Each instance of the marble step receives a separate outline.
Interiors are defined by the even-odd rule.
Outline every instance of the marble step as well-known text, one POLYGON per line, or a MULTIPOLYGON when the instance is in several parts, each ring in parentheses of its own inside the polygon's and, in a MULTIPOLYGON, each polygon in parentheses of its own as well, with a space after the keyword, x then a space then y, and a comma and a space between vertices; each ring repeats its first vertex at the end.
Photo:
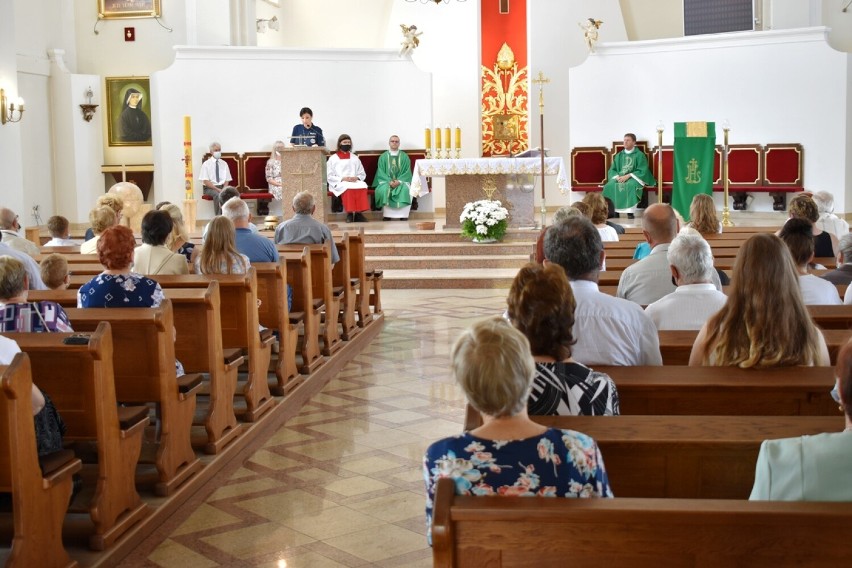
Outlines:
POLYGON ((529 261, 529 255, 483 255, 447 256, 367 256, 365 264, 367 270, 380 269, 384 270, 393 269, 449 269, 458 270, 497 269, 501 268, 512 269, 518 269, 529 261))
POLYGON ((534 242, 504 242, 481 244, 475 244, 468 241, 457 241, 453 242, 421 242, 399 243, 374 243, 366 242, 365 247, 365 253, 366 257, 409 256, 483 256, 506 255, 528 255, 533 251, 534 242))
POLYGON ((469 289, 473 288, 482 289, 508 289, 518 271, 518 268, 470 269, 463 270, 442 268, 440 269, 394 269, 384 270, 384 277, 382 283, 382 289, 469 289))

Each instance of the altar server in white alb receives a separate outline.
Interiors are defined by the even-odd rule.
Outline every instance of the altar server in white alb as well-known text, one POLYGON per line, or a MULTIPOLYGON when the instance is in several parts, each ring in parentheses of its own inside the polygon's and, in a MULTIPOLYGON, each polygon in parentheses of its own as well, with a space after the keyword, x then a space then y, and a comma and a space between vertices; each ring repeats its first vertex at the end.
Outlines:
POLYGON ((337 151, 329 157, 327 167, 327 178, 329 190, 337 197, 341 197, 344 210, 347 214, 347 222, 367 222, 366 217, 361 213, 370 209, 367 187, 365 181, 366 173, 358 156, 351 152, 352 148, 351 137, 347 134, 341 134, 338 139, 337 151))

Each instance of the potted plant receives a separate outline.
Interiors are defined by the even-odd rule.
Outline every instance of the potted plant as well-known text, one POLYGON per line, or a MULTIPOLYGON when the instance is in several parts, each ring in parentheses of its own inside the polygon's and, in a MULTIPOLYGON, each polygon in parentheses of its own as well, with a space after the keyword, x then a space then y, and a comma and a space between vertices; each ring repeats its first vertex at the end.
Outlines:
POLYGON ((486 200, 471 202, 466 204, 460 216, 462 235, 469 238, 478 243, 495 242, 501 240, 507 231, 508 223, 508 211, 499 200, 486 200))

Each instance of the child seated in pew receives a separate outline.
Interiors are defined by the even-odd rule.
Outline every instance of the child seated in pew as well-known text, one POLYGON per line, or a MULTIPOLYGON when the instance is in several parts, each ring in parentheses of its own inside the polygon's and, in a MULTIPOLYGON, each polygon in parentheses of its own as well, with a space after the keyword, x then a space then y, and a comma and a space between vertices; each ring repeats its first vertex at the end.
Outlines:
POLYGON ((47 222, 48 231, 52 239, 43 245, 47 247, 70 246, 78 246, 82 243, 70 239, 70 224, 66 217, 56 215, 49 218, 47 222))
POLYGON ((841 348, 837 358, 835 387, 832 392, 845 416, 845 430, 840 432, 764 441, 761 446, 756 466, 754 487, 750 496, 751 500, 806 501, 852 501, 852 339, 841 348))
POLYGON ((619 399, 616 385, 608 375, 595 371, 571 358, 571 347, 576 341, 572 335, 576 302, 565 272, 559 265, 547 262, 543 265, 531 263, 521 268, 512 283, 507 300, 509 321, 528 338, 535 362, 535 374, 527 406, 528 413, 532 415, 619 415, 619 399))
MULTIPOLYGON (((103 231, 97 243, 97 249, 100 263, 105 267, 104 271, 79 288, 77 296, 77 308, 117 308, 158 307, 165 297, 161 287, 157 282, 145 276, 131 271, 136 241, 131 229, 120 225, 115 225, 103 231)), ((176 375, 179 377, 185 374, 182 364, 176 359, 176 375)))
POLYGON ((823 335, 815 325, 803 301, 795 265, 786 245, 775 235, 762 233, 753 235, 743 245, 737 254, 727 301, 721 309, 706 322, 697 335, 689 360, 690 366, 734 366, 759 369, 780 366, 826 366, 830 361, 828 349, 823 335))
POLYGON ((535 371, 528 340, 501 317, 493 317, 475 324, 463 333, 454 345, 451 356, 453 375, 466 395, 470 405, 482 414, 484 424, 474 430, 434 442, 427 450, 423 462, 427 494, 426 515, 430 532, 433 501, 438 480, 444 477, 453 478, 457 495, 567 497, 613 497, 599 447, 592 438, 576 431, 552 429, 535 423, 528 416, 526 407, 535 371))
POLYGON ((70 277, 69 266, 67 260, 63 255, 56 253, 52 253, 43 258, 40 264, 40 272, 42 280, 49 289, 54 290, 63 290, 68 288, 70 284, 70 277))

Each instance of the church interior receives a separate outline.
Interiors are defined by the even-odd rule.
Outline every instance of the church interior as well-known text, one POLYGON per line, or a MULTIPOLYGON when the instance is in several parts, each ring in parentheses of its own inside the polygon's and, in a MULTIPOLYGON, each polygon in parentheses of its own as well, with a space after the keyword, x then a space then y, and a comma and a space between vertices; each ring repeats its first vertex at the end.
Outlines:
MULTIPOLYGON (((220 143, 240 191, 266 191, 262 166, 277 140, 288 141, 302 107, 310 107, 332 153, 341 134, 351 136, 354 152, 377 159, 394 133, 407 153, 422 157, 423 187, 406 221, 383 221, 381 209, 367 212, 368 223, 351 224, 333 208, 323 184, 297 183, 324 199, 317 209, 333 230, 356 235, 367 264, 359 282, 366 307, 351 338, 310 365, 300 350, 301 367, 276 389, 276 367, 286 351, 283 338, 269 374, 271 408, 254 421, 240 418, 241 436, 217 455, 204 452, 203 429, 193 426, 194 478, 164 495, 148 470, 136 482, 147 512, 113 538, 95 545, 85 505, 61 531, 70 561, 49 566, 232 567, 442 566, 425 537, 423 452, 432 441, 463 432, 467 398, 450 376, 450 350, 459 334, 479 319, 504 313, 508 284, 534 251, 537 234, 558 209, 599 190, 626 131, 633 133, 660 184, 649 191, 651 202, 674 185, 675 123, 715 123, 712 202, 734 224, 731 233, 776 229, 787 219, 786 203, 798 192, 830 191, 835 215, 852 220, 852 7, 839 0, 752 0, 748 27, 722 33, 684 31, 689 0, 174 0, 0 0, 0 84, 4 114, 0 130, 0 169, 6 177, 0 205, 19 214, 22 236, 43 238, 46 219, 59 214, 70 220, 73 236, 83 235, 93 203, 117 182, 131 181, 142 189, 135 222, 162 200, 181 205, 194 240, 214 215, 213 201, 203 199, 198 173, 212 143, 220 143), (529 153, 528 168, 476 172, 499 175, 495 191, 513 207, 505 242, 486 245, 459 244, 459 213, 469 195, 480 195, 485 187, 458 184, 453 167, 483 167, 477 159, 507 160, 529 153), (130 100, 143 111, 137 135, 120 124, 130 100)), ((11 513, 2 512, 0 560, 13 567, 11 513)), ((641 212, 615 219, 641 240, 641 212)), ((263 205, 247 200, 257 225, 265 223, 263 205)), ((690 565, 686 556, 672 558, 672 565, 690 565)), ((613 565, 632 565, 615 555, 613 565)))

